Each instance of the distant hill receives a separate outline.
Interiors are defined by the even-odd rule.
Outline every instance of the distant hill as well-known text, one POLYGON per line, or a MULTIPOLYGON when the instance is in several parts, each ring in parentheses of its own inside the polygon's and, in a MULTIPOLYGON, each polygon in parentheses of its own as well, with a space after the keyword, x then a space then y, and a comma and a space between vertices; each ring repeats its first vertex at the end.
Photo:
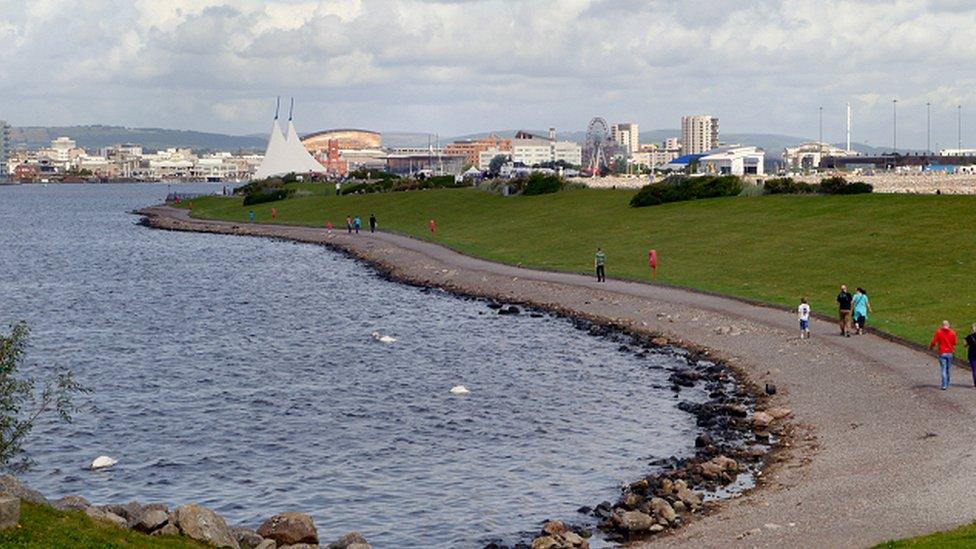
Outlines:
POLYGON ((14 147, 38 148, 48 146, 53 139, 64 136, 75 140, 78 146, 90 151, 94 151, 102 147, 123 143, 132 143, 140 145, 147 151, 154 151, 174 147, 188 147, 198 151, 254 151, 263 152, 267 141, 266 136, 254 135, 240 136, 184 130, 174 130, 158 128, 132 128, 117 126, 91 125, 85 126, 50 127, 15 127, 11 129, 11 136, 14 147))

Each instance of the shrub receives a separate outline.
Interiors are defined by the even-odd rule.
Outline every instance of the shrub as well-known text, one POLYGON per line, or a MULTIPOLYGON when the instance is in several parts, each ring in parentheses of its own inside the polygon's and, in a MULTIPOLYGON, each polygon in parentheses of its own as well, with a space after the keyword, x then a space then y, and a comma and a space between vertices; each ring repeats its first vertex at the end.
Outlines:
POLYGON ((264 189, 251 194, 246 195, 243 202, 244 206, 270 202, 281 200, 289 197, 295 193, 295 189, 286 189, 280 188, 278 189, 264 189))
POLYGON ((863 182, 848 183, 843 177, 837 176, 822 179, 820 183, 820 191, 824 194, 861 194, 873 192, 873 186, 863 182))
POLYGON ((863 182, 852 182, 842 187, 837 194, 867 194, 873 192, 873 185, 863 182))
POLYGON ((742 191, 742 181, 736 176, 726 175, 728 176, 706 176, 698 177, 670 176, 661 182, 645 185, 630 201, 631 207, 642 207, 665 203, 728 196, 738 196, 742 191))
POLYGON ((794 181, 792 178, 779 178, 766 181, 763 186, 763 194, 812 194, 821 191, 817 185, 794 181))
POLYGON ((349 179, 372 180, 380 179, 383 180, 388 180, 399 179, 400 177, 394 174, 377 169, 360 168, 348 174, 349 179))
POLYGON ((562 189, 563 185, 562 178, 557 175, 552 174, 532 173, 525 182, 523 189, 522 194, 528 196, 555 193, 562 189))

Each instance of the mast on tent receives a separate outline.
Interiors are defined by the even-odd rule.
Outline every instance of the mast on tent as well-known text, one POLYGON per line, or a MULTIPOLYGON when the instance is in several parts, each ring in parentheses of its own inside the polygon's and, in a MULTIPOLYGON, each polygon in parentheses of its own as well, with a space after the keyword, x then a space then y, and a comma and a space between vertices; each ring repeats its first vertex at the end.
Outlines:
POLYGON ((276 108, 275 113, 274 120, 278 120, 279 116, 280 102, 280 96, 278 96, 276 100, 276 108))
POLYGON ((292 121, 293 115, 294 103, 294 99, 292 96, 291 101, 289 113, 289 121, 292 121))

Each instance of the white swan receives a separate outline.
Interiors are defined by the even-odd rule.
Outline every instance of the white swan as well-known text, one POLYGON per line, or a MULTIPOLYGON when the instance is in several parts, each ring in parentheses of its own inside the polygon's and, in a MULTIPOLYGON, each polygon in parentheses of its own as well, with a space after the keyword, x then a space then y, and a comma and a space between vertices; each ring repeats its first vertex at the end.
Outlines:
POLYGON ((380 335, 379 332, 373 332, 372 335, 373 339, 382 343, 387 344, 391 344, 397 341, 396 338, 386 335, 380 335))
POLYGON ((99 456, 93 460, 90 467, 92 470, 96 470, 111 467, 117 464, 117 460, 107 456, 99 456))
POLYGON ((470 393, 470 392, 465 386, 461 385, 458 385, 451 388, 450 392, 455 395, 461 395, 470 393))

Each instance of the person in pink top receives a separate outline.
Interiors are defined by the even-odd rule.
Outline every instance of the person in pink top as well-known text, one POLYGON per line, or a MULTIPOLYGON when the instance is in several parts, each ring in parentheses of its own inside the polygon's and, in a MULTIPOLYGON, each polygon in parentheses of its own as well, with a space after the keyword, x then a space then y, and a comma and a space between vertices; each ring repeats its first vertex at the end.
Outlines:
POLYGON ((929 345, 930 349, 937 349, 941 371, 941 389, 945 390, 949 387, 950 373, 950 369, 954 355, 954 348, 957 342, 956 333, 950 328, 950 324, 947 320, 943 320, 941 327, 935 333, 929 345))

